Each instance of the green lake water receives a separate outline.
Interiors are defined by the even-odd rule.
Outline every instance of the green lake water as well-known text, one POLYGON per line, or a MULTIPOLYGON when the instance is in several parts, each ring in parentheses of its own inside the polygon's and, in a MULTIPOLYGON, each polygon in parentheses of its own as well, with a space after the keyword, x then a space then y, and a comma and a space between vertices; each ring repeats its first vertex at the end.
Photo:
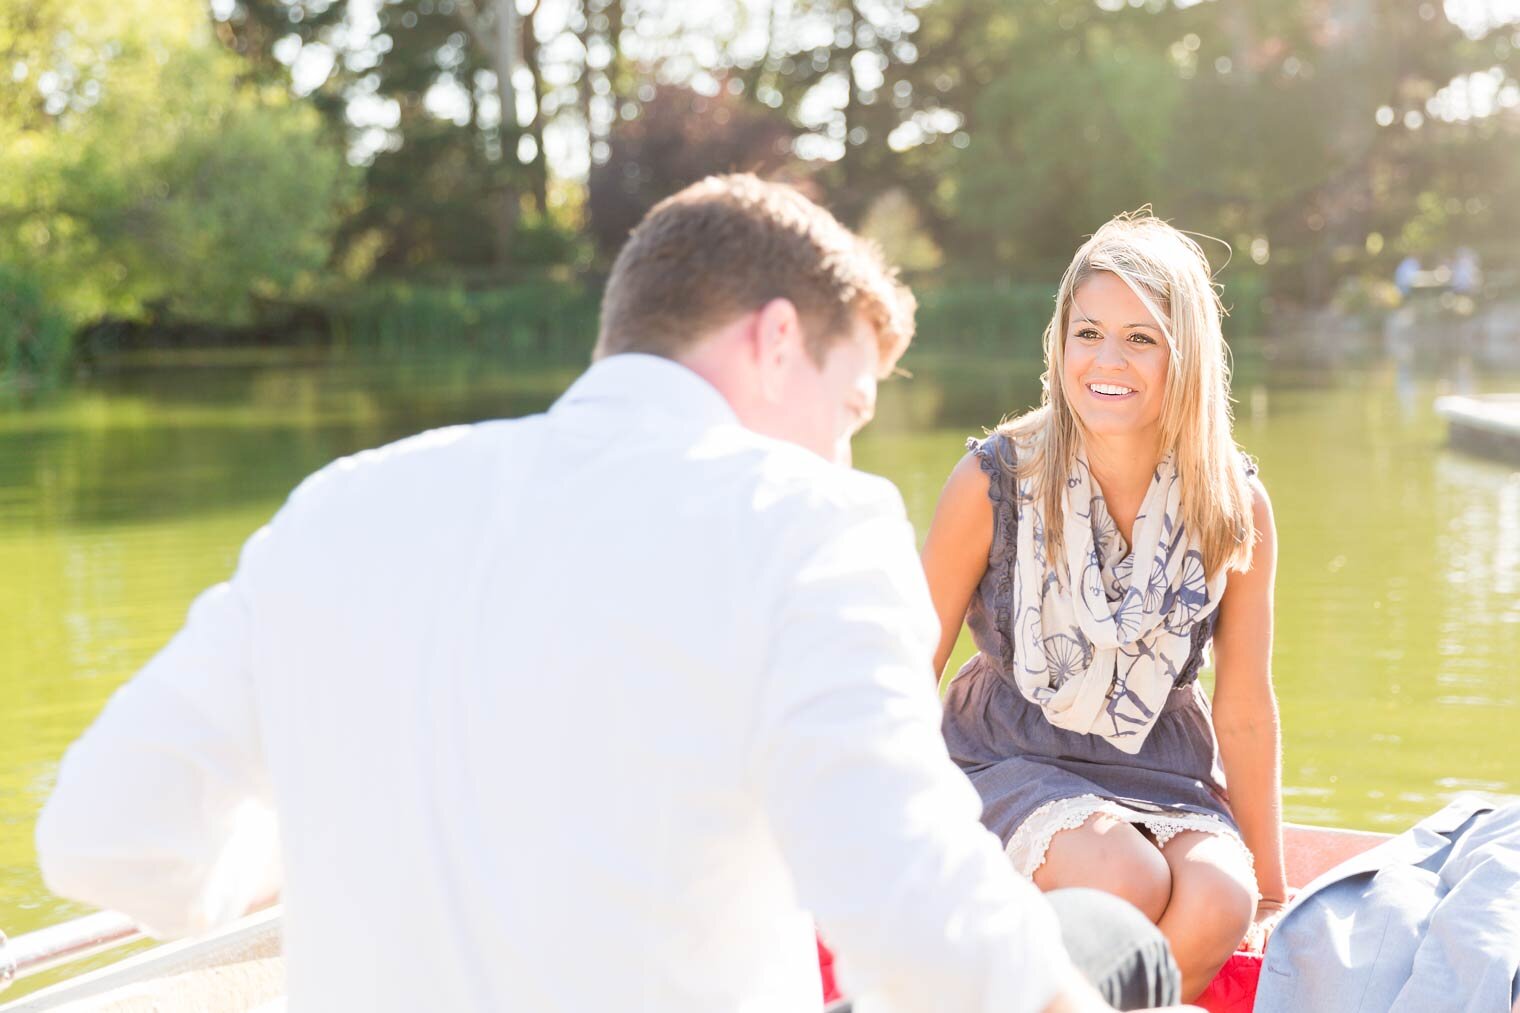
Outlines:
MULTIPOLYGON (((0 829, 0 929, 15 934, 83 912, 46 892, 35 871, 32 830, 62 753, 117 687, 176 631, 193 596, 229 574, 241 543, 274 512, 297 480, 333 458, 432 426, 533 412, 546 406, 574 377, 576 369, 512 368, 479 358, 368 367, 310 356, 255 359, 184 355, 121 363, 64 391, 0 410, 0 829)), ((1383 830, 1402 829, 1464 789, 1520 793, 1520 518, 1520 470, 1449 451, 1431 401, 1448 389, 1520 390, 1520 376, 1413 376, 1389 366, 1289 372, 1247 362, 1236 376, 1237 438, 1258 460, 1276 509, 1280 547, 1274 672, 1283 716, 1285 809, 1289 820, 1383 830)), ((877 420, 856 443, 856 465, 895 480, 921 533, 966 437, 1038 398, 1037 363, 909 359, 914 376, 884 385, 877 420)), ((964 636, 953 665, 970 653, 964 636)))

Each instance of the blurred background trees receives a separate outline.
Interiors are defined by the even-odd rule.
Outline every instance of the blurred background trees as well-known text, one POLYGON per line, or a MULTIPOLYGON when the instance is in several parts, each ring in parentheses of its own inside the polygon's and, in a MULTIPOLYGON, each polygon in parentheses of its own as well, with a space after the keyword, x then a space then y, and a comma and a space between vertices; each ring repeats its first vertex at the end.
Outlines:
POLYGON ((231 322, 247 319, 253 299, 293 289, 305 275, 324 268, 330 255, 329 235, 356 196, 342 152, 326 133, 319 113, 278 83, 261 85, 246 76, 244 62, 215 43, 203 13, 192 7, 121 4, 108 0, 42 1, 0 5, 0 64, 9 78, 0 103, 0 261, 13 275, 29 277, 57 311, 73 319, 153 313, 231 322))
POLYGON ((1515 0, 1027 0, 210 0, 0 0, 0 279, 0 292, 27 289, 39 312, 78 326, 97 319, 276 325, 301 305, 341 318, 347 305, 376 306, 376 292, 441 286, 466 292, 579 285, 593 299, 597 277, 637 218, 658 199, 710 171, 749 170, 794 181, 887 246, 924 290, 978 306, 1050 286, 1077 243, 1110 215, 1148 203, 1179 226, 1223 241, 1207 244, 1230 294, 1276 312, 1327 305, 1357 280, 1387 279, 1404 256, 1434 259, 1468 246, 1500 284, 1520 270, 1520 3, 1515 0))

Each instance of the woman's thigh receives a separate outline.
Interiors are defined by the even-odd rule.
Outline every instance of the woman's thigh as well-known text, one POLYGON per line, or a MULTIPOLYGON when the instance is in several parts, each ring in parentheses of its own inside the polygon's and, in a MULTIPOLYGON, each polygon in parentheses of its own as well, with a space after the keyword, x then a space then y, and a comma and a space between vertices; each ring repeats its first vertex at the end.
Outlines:
POLYGON ((1060 831, 1052 837, 1043 862, 1033 873, 1034 882, 1044 891, 1077 887, 1094 888, 1120 897, 1137 907, 1153 922, 1158 922, 1169 901, 1171 889, 1171 874, 1167 861, 1153 843, 1128 822, 1100 813, 1091 817, 1079 827, 1060 831))

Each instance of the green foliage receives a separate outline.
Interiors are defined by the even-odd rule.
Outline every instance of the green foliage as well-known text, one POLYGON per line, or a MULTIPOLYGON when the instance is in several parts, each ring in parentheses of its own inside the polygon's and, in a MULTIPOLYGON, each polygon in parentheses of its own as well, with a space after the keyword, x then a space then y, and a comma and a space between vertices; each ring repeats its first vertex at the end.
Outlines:
POLYGON ((0 260, 33 281, 45 303, 76 325, 105 316, 239 325, 264 305, 306 300, 342 284, 338 331, 358 344, 490 341, 514 348, 562 340, 583 352, 594 322, 589 293, 565 279, 591 277, 648 205, 704 173, 750 167, 795 180, 849 223, 881 239, 923 283, 922 331, 931 342, 988 349, 1037 338, 1049 306, 1039 279, 1055 279, 1080 241, 1112 215, 1147 204, 1178 226, 1228 243, 1204 244, 1223 281, 1231 336, 1259 333, 1269 306, 1330 305, 1344 278, 1384 278, 1409 253, 1433 263, 1463 245, 1477 251, 1491 280, 1520 276, 1520 81, 1520 22, 1461 30, 1442 5, 1395 0, 1171 3, 1166 0, 813 0, 694 6, 670 0, 566 0, 561 4, 479 3, 229 0, 208 11, 200 0, 37 0, 0 6, 0 109, 0 260), (502 17, 520 28, 519 117, 501 124, 493 31, 502 17), (295 93, 292 66, 312 66, 306 47, 328 47, 332 71, 295 93), (414 340, 400 336, 401 319, 423 328, 414 340), (587 172, 549 173, 580 158, 587 172))
POLYGON ((1465 35, 1435 6, 1384 0, 1331 7, 1294 0, 1180 5, 1054 0, 1020 6, 981 0, 941 0, 921 10, 912 69, 901 72, 916 92, 965 113, 964 141, 935 186, 908 190, 928 205, 949 209, 939 242, 956 260, 1029 277, 1058 271, 1083 237, 1109 216, 1148 203, 1179 227, 1224 239, 1278 301, 1325 305, 1341 277, 1387 273, 1406 252, 1437 259, 1461 244, 1477 248, 1488 263, 1517 264, 1512 237, 1520 223, 1520 116, 1513 104, 1520 50, 1512 24, 1491 26, 1487 35, 1465 35), (1484 116, 1436 115, 1470 87, 1472 94, 1508 94, 1484 116))
POLYGON ((400 283, 372 283, 331 301, 328 308, 339 343, 388 355, 424 353, 468 346, 539 361, 587 362, 596 337, 599 305, 596 292, 583 284, 546 281, 471 292, 459 286, 429 286, 400 283))
POLYGON ((1177 167, 1171 155, 1179 123, 1182 84, 1170 63, 1138 39, 1119 33, 1115 18, 1090 23, 1083 29, 1039 32, 1018 42, 1030 59, 989 84, 975 101, 976 130, 958 170, 958 212, 963 229, 1000 262, 1058 272, 1082 239, 1114 214, 1150 203, 1164 205, 1177 188, 1177 167))
POLYGON ((1397 286, 1387 278, 1372 276, 1356 276, 1343 279, 1337 288, 1331 304, 1338 314, 1345 318, 1359 318, 1370 324, 1381 319, 1387 312, 1398 307, 1402 300, 1397 286))
POLYGON ((345 165, 313 110, 293 103, 283 90, 258 90, 239 82, 239 61, 211 41, 197 4, 63 5, 47 0, 38 6, 56 14, 48 29, 54 35, 33 45, 27 79, 49 85, 46 115, 15 108, 0 131, 16 138, 0 155, 0 219, 14 225, 0 232, 0 261, 18 265, 39 280, 50 299, 77 322, 105 315, 154 315, 236 322, 247 319, 252 298, 286 293, 326 262, 340 203, 347 197, 345 165), (59 52, 62 38, 81 53, 59 52))
POLYGON ((531 270, 540 271, 545 268, 562 267, 584 269, 590 267, 594 253, 594 245, 591 237, 578 229, 561 214, 551 211, 546 213, 526 212, 518 222, 514 234, 512 248, 513 262, 531 270))
POLYGON ((1226 314, 1223 324, 1224 337, 1229 340, 1258 338, 1264 333, 1268 289, 1266 273, 1253 265, 1227 269, 1216 277, 1216 283, 1222 285, 1222 301, 1226 314))
POLYGON ((52 383, 63 375, 69 359, 72 329, 68 321, 45 302, 39 286, 18 272, 0 265, 0 393, 21 383, 52 383))
POLYGON ((925 226, 923 213, 910 195, 900 187, 886 191, 873 201, 862 217, 857 229, 860 235, 877 244, 887 261, 908 273, 923 273, 938 270, 944 266, 945 256, 925 226))
POLYGON ((1037 359, 1041 356, 1043 333, 1052 316, 1056 285, 964 282, 957 284, 916 289, 919 301, 915 346, 934 350, 991 352, 1022 355, 1037 359))
MULTIPOLYGON (((91 242, 76 252, 78 271, 116 281, 100 291, 101 304, 109 310, 128 313, 149 305, 171 316, 236 322, 247 319, 251 297, 283 294, 325 263, 343 184, 341 157, 319 136, 313 112, 239 96, 243 100, 199 110, 178 119, 184 129, 164 132, 149 149, 127 159, 110 157, 123 149, 115 137, 103 137, 64 172, 63 185, 82 200, 73 221, 91 242)), ((194 79, 198 58, 178 70, 194 79)))

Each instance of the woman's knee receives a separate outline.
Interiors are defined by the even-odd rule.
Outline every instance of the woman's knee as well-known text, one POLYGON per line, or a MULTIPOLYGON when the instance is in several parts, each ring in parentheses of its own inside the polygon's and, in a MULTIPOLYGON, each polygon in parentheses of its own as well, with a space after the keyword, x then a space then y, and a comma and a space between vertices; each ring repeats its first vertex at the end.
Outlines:
POLYGON ((1192 924, 1191 934, 1203 959, 1211 963, 1222 964, 1239 946, 1249 929, 1255 912, 1255 893, 1230 876, 1213 877, 1207 889, 1207 894, 1188 906, 1187 918, 1192 924))
POLYGON ((1176 949, 1180 942, 1201 961, 1223 963, 1238 946, 1249 929, 1255 913, 1256 897, 1254 880, 1248 863, 1229 849, 1211 844, 1179 852, 1167 851, 1172 876, 1172 891, 1164 926, 1176 949))
POLYGON ((1171 892, 1171 872, 1165 859, 1154 845, 1129 823, 1098 814, 1078 828, 1059 832, 1053 837, 1044 862, 1033 875, 1036 884, 1046 891, 1069 887, 1087 887, 1102 890, 1128 901, 1153 922, 1158 921, 1167 907, 1171 892))
POLYGON ((1254 895, 1243 891, 1238 884, 1232 882, 1214 893, 1212 900, 1193 898, 1183 900, 1174 894, 1173 902, 1158 926, 1166 938, 1182 976, 1184 1001, 1190 1001, 1202 992, 1239 947, 1249 927, 1254 909, 1254 895))

